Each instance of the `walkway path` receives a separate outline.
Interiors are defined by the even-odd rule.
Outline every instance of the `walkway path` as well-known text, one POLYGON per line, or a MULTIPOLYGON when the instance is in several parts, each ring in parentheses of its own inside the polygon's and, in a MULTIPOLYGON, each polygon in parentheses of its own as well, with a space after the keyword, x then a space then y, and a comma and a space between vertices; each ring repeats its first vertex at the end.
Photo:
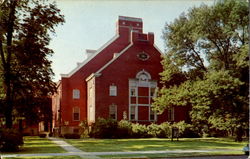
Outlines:
POLYGON ((58 138, 49 137, 50 141, 51 140, 58 145, 68 152, 69 154, 73 154, 81 157, 82 158, 96 159, 100 158, 92 154, 87 152, 83 152, 82 150, 78 149, 75 147, 62 140, 58 138))

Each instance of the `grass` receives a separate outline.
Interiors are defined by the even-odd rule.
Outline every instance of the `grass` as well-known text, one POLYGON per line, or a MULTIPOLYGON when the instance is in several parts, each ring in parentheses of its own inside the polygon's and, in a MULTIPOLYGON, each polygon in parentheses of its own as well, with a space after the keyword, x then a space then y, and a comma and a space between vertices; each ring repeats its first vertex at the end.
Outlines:
POLYGON ((179 141, 173 141, 172 143, 170 139, 147 138, 145 139, 65 139, 65 141, 82 150, 88 152, 118 152, 141 151, 153 151, 176 150, 213 150, 215 151, 198 153, 199 152, 191 153, 161 153, 149 154, 115 155, 103 155, 99 157, 106 158, 119 158, 130 157, 147 158, 176 157, 201 156, 222 155, 243 155, 242 149, 247 143, 247 141, 241 142, 234 142, 234 140, 229 138, 187 138, 179 139, 179 141), (228 151, 222 151, 226 149, 228 151))
MULTIPOLYGON (((231 150, 229 151, 216 151, 197 153, 167 153, 143 154, 109 155, 102 155, 99 157, 106 158, 111 158, 115 159, 122 158, 148 158, 171 157, 198 156, 221 155, 243 155, 242 149, 247 143, 247 141, 241 142, 234 142, 234 140, 229 138, 183 138, 173 142, 169 139, 147 138, 143 139, 65 139, 65 141, 82 150, 86 152, 118 152, 141 151, 150 151, 179 150, 231 150)), ((21 151, 16 153, 22 154, 41 153, 62 153, 66 151, 58 146, 48 139, 44 138, 34 137, 24 137, 24 145, 21 149, 21 151)), ((80 159, 80 156, 43 156, 41 157, 9 157, 4 159, 80 159)), ((6 154, 13 154, 11 153, 3 153, 6 154)))
POLYGON ((241 153, 242 148, 247 144, 247 141, 239 143, 240 142, 234 142, 233 139, 227 138, 189 138, 181 139, 178 141, 171 142, 171 139, 145 138, 147 139, 76 139, 66 139, 65 141, 82 150, 88 152, 113 152, 119 151, 123 152, 134 151, 153 151, 176 150, 213 150, 211 149, 222 150, 226 149, 229 150, 237 150, 241 153))
POLYGON ((40 157, 6 157, 3 159, 81 159, 81 157, 77 156, 44 156, 40 157))
MULTIPOLYGON (((18 152, 14 152, 16 154, 24 154, 41 153, 61 153, 66 152, 65 150, 55 144, 50 140, 46 138, 42 138, 35 136, 26 136, 28 137, 24 137, 24 144, 20 149, 18 152)), ((4 152, 3 154, 13 154, 13 152, 4 152)))
MULTIPOLYGON (((141 154, 125 155, 104 155, 99 157, 110 159, 110 158, 115 159, 128 158, 126 159, 131 158, 148 159, 165 158, 177 158, 177 159, 181 157, 193 157, 210 156, 208 157, 215 156, 219 156, 223 155, 227 156, 229 154, 227 153, 218 153, 220 154, 216 153, 193 153, 179 154, 175 153, 171 154, 167 153, 164 153, 160 154, 141 154)), ((238 156, 238 154, 230 154, 233 155, 238 156)))

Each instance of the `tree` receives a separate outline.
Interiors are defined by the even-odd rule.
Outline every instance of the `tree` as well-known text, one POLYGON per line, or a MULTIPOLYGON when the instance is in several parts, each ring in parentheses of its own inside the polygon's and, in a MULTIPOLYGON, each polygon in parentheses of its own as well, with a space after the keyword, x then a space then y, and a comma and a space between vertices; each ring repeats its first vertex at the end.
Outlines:
MULTIPOLYGON (((172 23, 166 24, 163 35, 168 50, 164 57, 163 64, 164 71, 161 74, 161 80, 164 86, 159 92, 153 104, 155 110, 162 112, 167 108, 173 106, 191 106, 190 115, 192 122, 201 134, 209 133, 210 130, 233 132, 237 133, 239 129, 243 129, 248 127, 248 102, 249 74, 248 69, 249 65, 248 50, 248 34, 249 12, 247 2, 242 0, 225 0, 217 3, 213 6, 202 5, 198 7, 191 8, 187 14, 182 14, 172 23)), ((240 134, 237 134, 238 139, 240 140, 240 134)))
POLYGON ((32 98, 32 101, 41 98, 47 98, 49 94, 55 92, 55 85, 52 81, 53 72, 51 68, 51 62, 47 57, 52 55, 54 51, 48 48, 51 33, 55 33, 54 27, 64 22, 64 17, 60 14, 60 10, 57 8, 55 3, 51 3, 46 0, 41 1, 37 0, 5 0, 0 7, 0 78, 1 84, 3 87, 3 94, 1 98, 3 105, 1 105, 3 108, 6 121, 6 127, 11 128, 13 123, 12 124, 13 110, 20 104, 19 101, 32 98))

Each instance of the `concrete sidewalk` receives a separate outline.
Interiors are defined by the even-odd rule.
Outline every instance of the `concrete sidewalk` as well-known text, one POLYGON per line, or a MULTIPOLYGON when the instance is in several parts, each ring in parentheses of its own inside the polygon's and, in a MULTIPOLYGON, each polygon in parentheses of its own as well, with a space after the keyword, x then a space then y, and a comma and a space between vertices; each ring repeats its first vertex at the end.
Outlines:
POLYGON ((56 144, 61 147, 69 153, 65 153, 68 155, 68 154, 72 155, 76 155, 81 157, 82 158, 97 159, 98 159, 100 158, 94 155, 94 154, 82 151, 83 150, 78 149, 64 141, 58 138, 50 137, 49 138, 50 140, 56 144))

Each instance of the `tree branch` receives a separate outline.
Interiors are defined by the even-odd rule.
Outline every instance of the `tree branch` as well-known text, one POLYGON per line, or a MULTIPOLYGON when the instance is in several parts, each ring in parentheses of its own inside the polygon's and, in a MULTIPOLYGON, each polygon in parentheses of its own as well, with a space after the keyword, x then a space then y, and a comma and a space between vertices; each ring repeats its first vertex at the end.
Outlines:
POLYGON ((5 67, 6 63, 4 55, 3 47, 2 43, 3 43, 1 39, 0 40, 0 54, 2 63, 4 68, 6 67, 6 65, 5 67))
POLYGON ((205 71, 207 72, 207 70, 203 63, 203 62, 199 54, 194 48, 193 44, 190 43, 189 45, 192 47, 190 47, 193 52, 194 52, 196 58, 197 56, 198 60, 198 62, 199 60, 201 64, 201 68, 205 71))

